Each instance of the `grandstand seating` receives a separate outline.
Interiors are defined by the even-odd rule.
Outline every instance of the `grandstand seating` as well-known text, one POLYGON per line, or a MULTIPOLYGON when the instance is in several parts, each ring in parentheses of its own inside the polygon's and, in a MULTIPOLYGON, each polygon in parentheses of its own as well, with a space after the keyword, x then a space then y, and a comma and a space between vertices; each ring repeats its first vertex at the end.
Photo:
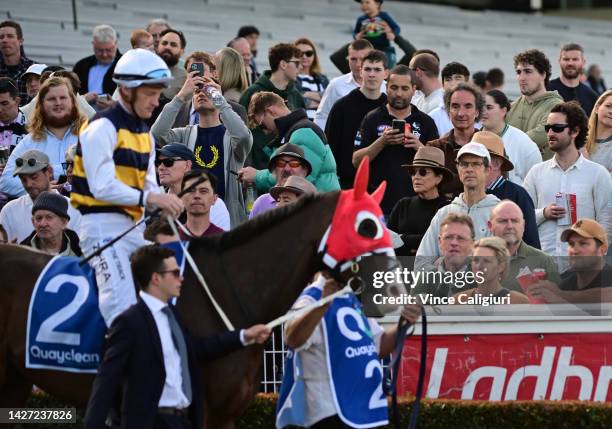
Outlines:
MULTIPOLYGON (((346 0, 137 0, 110 1, 106 0, 77 0, 78 30, 73 27, 71 0, 20 0, 0 5, 0 19, 11 18, 21 23, 24 29, 26 54, 31 58, 41 62, 71 66, 80 58, 91 54, 91 31, 95 25, 103 23, 112 25, 119 33, 121 51, 129 49, 129 34, 134 28, 144 27, 151 18, 164 17, 176 28, 184 32, 188 40, 187 52, 197 49, 213 51, 225 45, 234 36, 241 25, 254 23, 261 31, 257 61, 260 69, 267 68, 266 50, 275 43, 305 36, 312 38, 318 45, 322 59, 323 70, 331 77, 340 74, 327 58, 335 49, 350 40, 355 19, 359 12, 357 3, 346 0)), ((487 11, 467 11, 452 7, 388 1, 383 4, 401 26, 403 35, 418 48, 430 48, 439 52, 443 64, 453 60, 465 63, 472 72, 498 66, 506 73, 506 90, 510 96, 517 96, 512 60, 515 52, 534 47, 544 50, 553 63, 553 76, 559 75, 556 60, 560 46, 570 40, 585 46, 587 61, 601 65, 607 82, 612 81, 612 63, 605 58, 612 53, 612 27, 609 22, 578 19, 487 11)))

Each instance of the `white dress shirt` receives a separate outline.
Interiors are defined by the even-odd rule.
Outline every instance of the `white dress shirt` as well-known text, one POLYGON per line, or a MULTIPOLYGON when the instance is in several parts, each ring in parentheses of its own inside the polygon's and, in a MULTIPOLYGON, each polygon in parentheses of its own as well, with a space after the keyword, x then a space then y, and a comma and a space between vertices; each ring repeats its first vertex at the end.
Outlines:
POLYGON ((570 225, 559 225, 557 220, 544 218, 543 210, 548 205, 555 202, 556 192, 576 194, 576 219, 583 218, 593 219, 602 225, 608 234, 608 239, 612 238, 612 222, 610 214, 612 210, 608 205, 612 180, 610 175, 604 167, 587 159, 580 155, 576 162, 564 171, 557 162, 556 154, 553 158, 535 165, 530 169, 524 181, 524 186, 530 195, 534 203, 541 246, 541 250, 550 255, 557 256, 567 256, 567 243, 561 242, 560 235, 570 225))
POLYGON ((190 404, 182 389, 182 380, 181 359, 172 339, 171 329, 167 315, 162 310, 168 305, 157 298, 143 291, 139 291, 140 296, 151 312, 155 321, 161 342, 166 378, 158 406, 176 408, 182 409, 188 407, 190 404))
POLYGON ((419 110, 427 114, 437 108, 444 103, 444 90, 442 87, 433 91, 427 96, 421 91, 415 92, 415 95, 413 95, 412 102, 419 110))

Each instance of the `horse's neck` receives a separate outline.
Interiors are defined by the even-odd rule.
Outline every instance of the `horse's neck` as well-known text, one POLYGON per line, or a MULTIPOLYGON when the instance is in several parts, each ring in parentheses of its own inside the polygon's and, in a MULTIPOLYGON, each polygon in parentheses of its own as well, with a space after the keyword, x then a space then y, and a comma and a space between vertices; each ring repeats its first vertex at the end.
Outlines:
POLYGON ((205 264, 205 276, 210 279, 211 289, 234 325, 244 327, 256 323, 265 323, 287 312, 297 297, 321 266, 320 258, 317 254, 317 249, 324 232, 331 221, 338 194, 329 194, 313 202, 257 234, 254 238, 241 244, 214 254, 202 255, 204 260, 209 258, 215 260, 215 264, 205 264))

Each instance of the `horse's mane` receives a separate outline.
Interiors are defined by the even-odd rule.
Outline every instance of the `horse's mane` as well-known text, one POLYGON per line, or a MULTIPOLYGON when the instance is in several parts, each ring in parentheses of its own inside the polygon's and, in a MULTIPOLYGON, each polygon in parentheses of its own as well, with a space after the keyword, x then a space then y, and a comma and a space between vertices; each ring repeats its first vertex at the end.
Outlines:
POLYGON ((273 209, 263 213, 227 232, 209 237, 195 238, 191 240, 190 247, 195 246, 202 246, 205 248, 217 251, 222 251, 243 243, 265 230, 277 224, 281 221, 324 198, 326 194, 312 194, 302 196, 295 202, 282 207, 273 209))

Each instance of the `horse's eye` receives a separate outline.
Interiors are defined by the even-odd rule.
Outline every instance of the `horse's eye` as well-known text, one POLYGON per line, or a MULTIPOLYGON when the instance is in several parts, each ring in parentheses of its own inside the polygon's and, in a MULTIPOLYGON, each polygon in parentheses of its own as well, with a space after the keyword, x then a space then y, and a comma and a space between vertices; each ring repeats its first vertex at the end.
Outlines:
POLYGON ((357 214, 355 225, 355 229, 358 234, 364 237, 372 239, 378 239, 382 238, 383 234, 383 228, 379 220, 371 213, 366 211, 362 211, 357 214))

